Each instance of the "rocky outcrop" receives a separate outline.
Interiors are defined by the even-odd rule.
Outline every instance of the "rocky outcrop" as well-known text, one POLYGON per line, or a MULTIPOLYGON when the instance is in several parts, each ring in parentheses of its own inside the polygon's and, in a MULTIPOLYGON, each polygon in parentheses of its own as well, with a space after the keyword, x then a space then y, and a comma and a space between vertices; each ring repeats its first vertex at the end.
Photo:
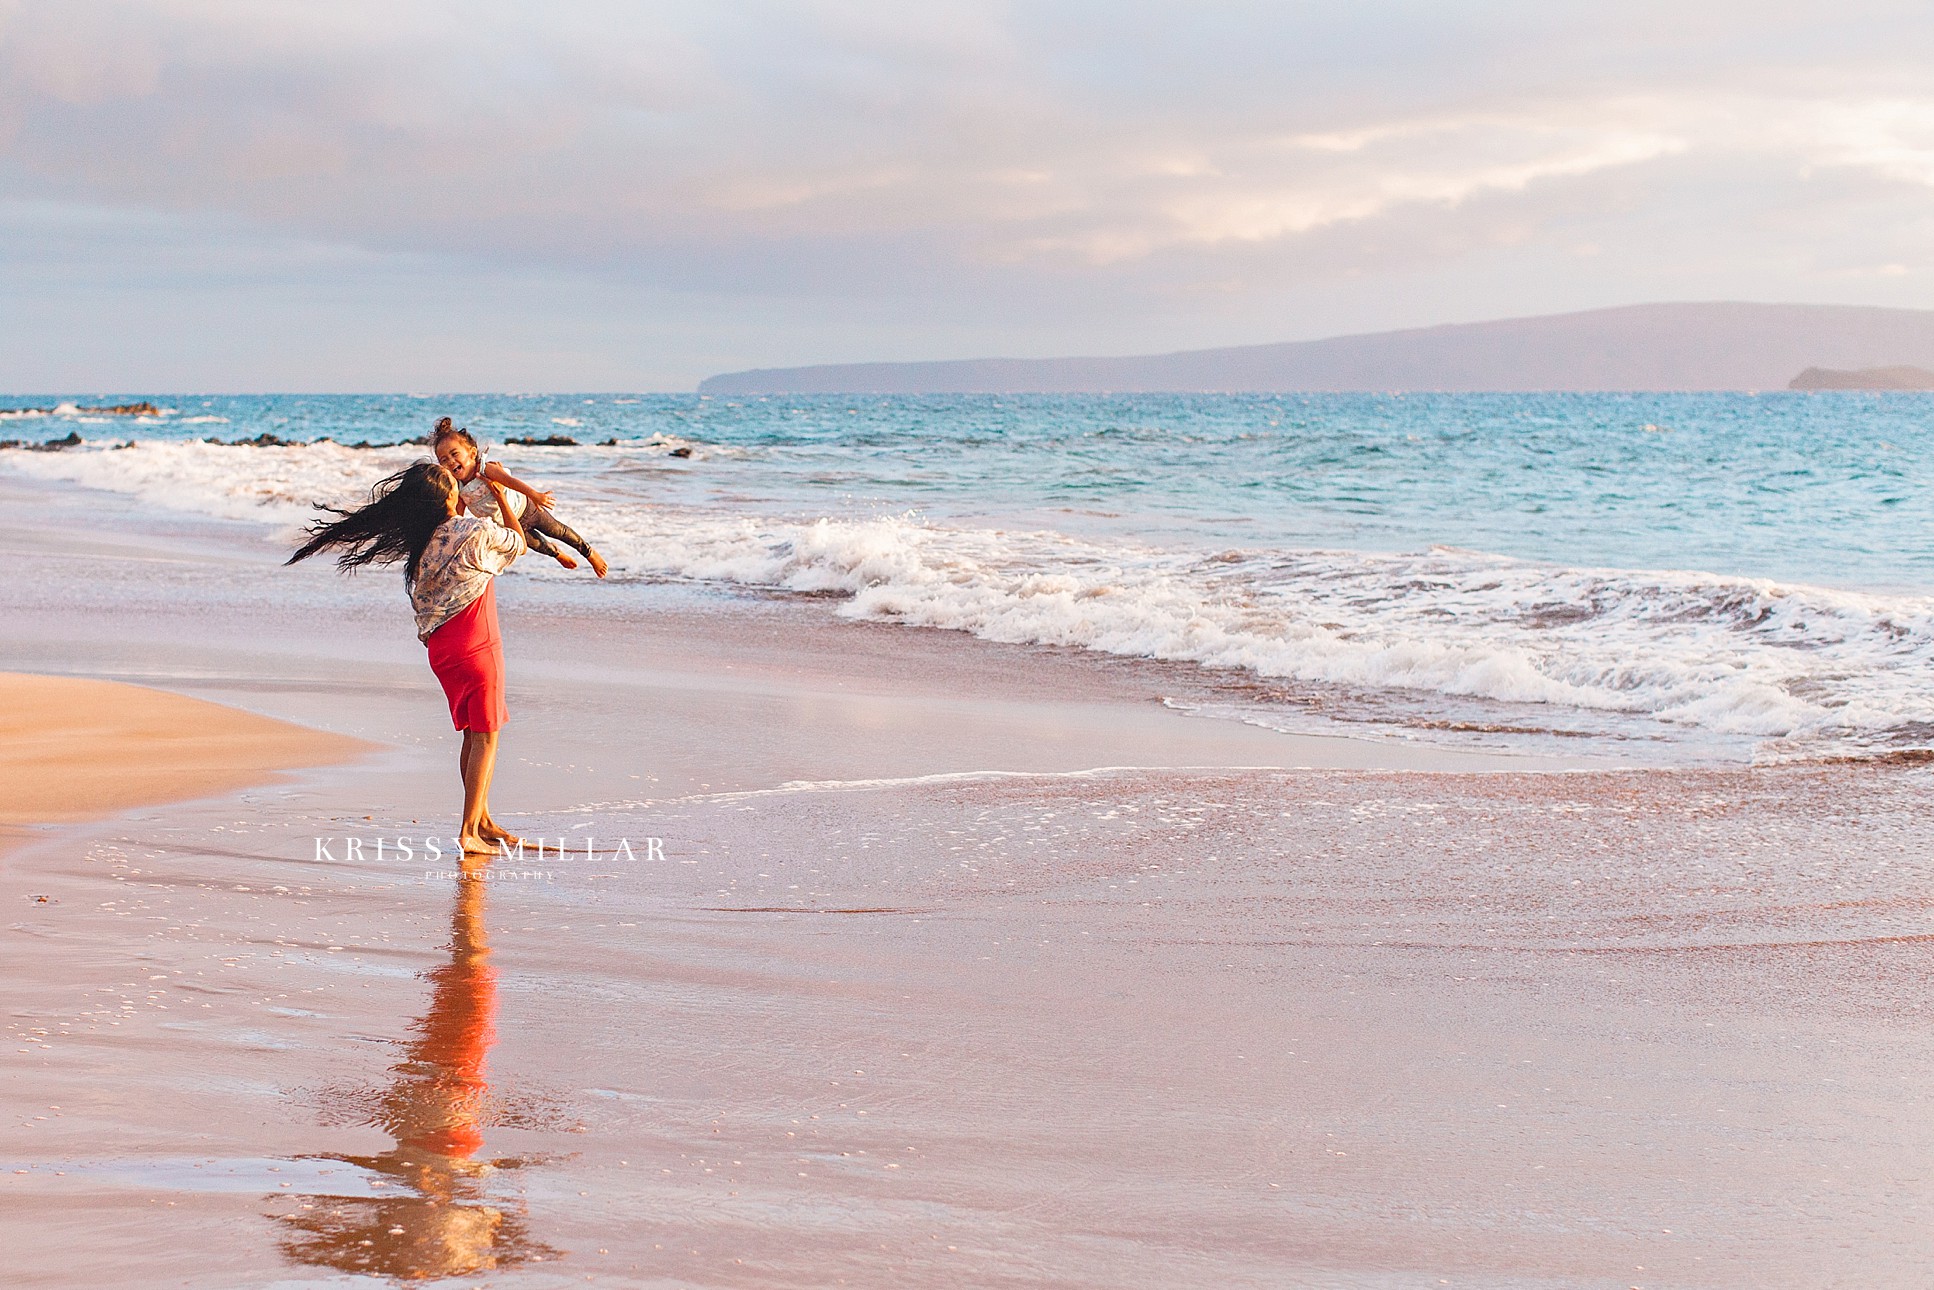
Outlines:
POLYGON ((0 440, 0 449, 24 449, 30 451, 58 451, 68 447, 79 446, 84 442, 78 433, 71 432, 63 438, 46 440, 39 443, 16 439, 0 440))
POLYGON ((143 401, 129 404, 101 406, 77 406, 69 404, 61 404, 54 407, 37 407, 0 409, 0 416, 46 416, 63 414, 80 415, 158 416, 162 413, 158 406, 150 402, 143 401))
POLYGON ((1849 370, 1808 367, 1789 382, 1789 388, 1796 390, 1934 391, 1934 371, 1914 366, 1888 366, 1849 370))

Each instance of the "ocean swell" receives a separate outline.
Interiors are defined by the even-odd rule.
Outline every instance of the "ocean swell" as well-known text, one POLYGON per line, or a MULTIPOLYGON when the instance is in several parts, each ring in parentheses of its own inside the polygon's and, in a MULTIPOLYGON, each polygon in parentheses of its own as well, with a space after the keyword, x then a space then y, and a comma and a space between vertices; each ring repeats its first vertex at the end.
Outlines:
MULTIPOLYGON (((838 597, 842 615, 967 632, 993 641, 1067 646, 1321 685, 1629 715, 1675 728, 1779 742, 1787 755, 1894 750, 1934 729, 1934 601, 1693 572, 1578 568, 1442 547, 1404 555, 1256 547, 1200 549, 925 520, 913 514, 838 519, 772 515, 770 504, 650 505, 649 485, 626 472, 632 449, 569 448, 578 477, 567 517, 602 546, 621 577, 677 578, 838 597)), ((325 441, 292 448, 178 442, 0 454, 0 469, 117 491, 176 510, 266 522, 285 540, 319 501, 342 505, 365 497, 371 481, 423 455, 421 447, 357 450, 325 441)))

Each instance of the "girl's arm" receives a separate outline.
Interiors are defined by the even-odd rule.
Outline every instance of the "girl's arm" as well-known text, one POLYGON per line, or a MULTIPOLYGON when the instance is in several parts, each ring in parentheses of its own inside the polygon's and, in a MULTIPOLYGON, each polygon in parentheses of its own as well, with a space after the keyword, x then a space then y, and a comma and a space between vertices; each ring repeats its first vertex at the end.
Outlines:
POLYGON ((554 496, 553 492, 536 490, 516 478, 494 462, 486 462, 482 469, 481 473, 486 482, 522 493, 534 503, 547 509, 551 506, 554 496))

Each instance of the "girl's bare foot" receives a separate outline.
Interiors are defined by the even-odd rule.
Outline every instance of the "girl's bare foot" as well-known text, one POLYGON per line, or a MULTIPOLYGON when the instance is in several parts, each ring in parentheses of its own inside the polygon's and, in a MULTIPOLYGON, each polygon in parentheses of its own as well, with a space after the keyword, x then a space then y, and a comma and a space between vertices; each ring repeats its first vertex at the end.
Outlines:
POLYGON ((494 843, 477 834, 464 834, 459 839, 459 843, 462 850, 466 855, 475 854, 494 854, 498 848, 494 843))
POLYGON ((564 568, 568 570, 577 568, 577 562, 574 558, 562 551, 557 551, 554 556, 557 562, 564 568))
POLYGON ((594 548, 586 551, 587 558, 595 574, 600 578, 605 578, 608 566, 607 562, 594 548))

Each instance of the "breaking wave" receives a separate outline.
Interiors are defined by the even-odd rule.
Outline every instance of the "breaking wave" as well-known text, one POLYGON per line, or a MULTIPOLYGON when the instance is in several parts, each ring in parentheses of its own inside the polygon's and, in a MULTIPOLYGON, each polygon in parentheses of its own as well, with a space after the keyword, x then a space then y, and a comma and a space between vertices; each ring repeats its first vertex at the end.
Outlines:
MULTIPOLYGON (((1645 572, 1561 566, 1444 547, 1408 554, 1252 548, 1199 549, 929 521, 911 514, 856 518, 789 518, 720 506, 655 506, 626 495, 621 471, 569 507, 570 522, 597 539, 622 576, 686 579, 839 597, 841 615, 967 632, 994 641, 1066 646, 1310 683, 1625 714, 1676 727, 1769 741, 1785 755, 1817 755, 1853 744, 1884 752, 1934 733, 1934 601, 1693 572, 1645 572)), ((178 510, 272 523, 282 537, 319 502, 355 501, 375 478, 423 455, 417 446, 358 450, 331 443, 258 449, 193 442, 0 454, 9 471, 113 490, 178 510)))

